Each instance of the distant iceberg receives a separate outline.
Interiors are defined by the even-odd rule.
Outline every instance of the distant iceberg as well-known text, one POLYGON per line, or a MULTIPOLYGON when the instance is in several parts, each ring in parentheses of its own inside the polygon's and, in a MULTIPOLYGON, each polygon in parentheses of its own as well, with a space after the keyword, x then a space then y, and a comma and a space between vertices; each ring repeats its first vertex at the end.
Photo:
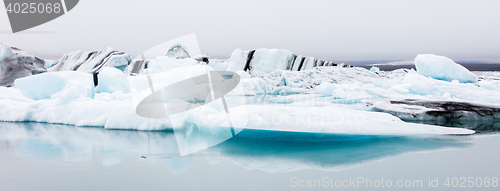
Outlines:
POLYGON ((49 72, 64 71, 76 71, 92 73, 97 73, 104 67, 114 67, 118 68, 122 70, 131 63, 131 59, 128 54, 114 50, 110 47, 106 47, 100 51, 89 51, 85 52, 77 51, 65 54, 62 58, 52 64, 48 69, 49 72))
POLYGON ((418 73, 427 76, 437 79, 449 81, 457 80, 462 83, 476 83, 478 80, 477 76, 472 73, 464 67, 456 63, 452 60, 448 58, 443 56, 439 56, 431 54, 419 54, 415 59, 415 66, 418 73))

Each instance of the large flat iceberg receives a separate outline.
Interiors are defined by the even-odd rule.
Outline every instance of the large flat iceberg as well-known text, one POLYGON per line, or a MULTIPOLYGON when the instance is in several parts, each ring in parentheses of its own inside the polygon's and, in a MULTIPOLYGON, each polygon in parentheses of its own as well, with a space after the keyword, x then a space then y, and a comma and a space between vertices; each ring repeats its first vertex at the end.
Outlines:
POLYGON ((317 107, 279 106, 272 106, 252 105, 247 108, 249 112, 249 122, 246 129, 265 130, 318 133, 351 135, 422 135, 445 134, 471 134, 475 132, 470 130, 457 128, 450 128, 410 123, 406 123, 394 116, 385 113, 354 110, 335 106, 317 107))

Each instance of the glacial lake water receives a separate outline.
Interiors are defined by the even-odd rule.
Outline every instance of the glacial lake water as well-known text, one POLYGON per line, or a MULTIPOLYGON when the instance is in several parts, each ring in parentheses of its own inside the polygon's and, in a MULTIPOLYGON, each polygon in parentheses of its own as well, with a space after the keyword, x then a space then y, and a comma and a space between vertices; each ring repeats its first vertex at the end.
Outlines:
POLYGON ((271 139, 265 140, 236 136, 220 144, 203 151, 180 157, 174 134, 170 131, 146 132, 142 131, 108 130, 100 128, 79 127, 40 123, 14 123, 0 122, 0 191, 19 190, 222 190, 385 190, 389 189, 394 190, 453 190, 463 186, 462 190, 498 190, 498 179, 500 175, 500 136, 495 129, 485 131, 469 136, 369 137, 364 137, 357 139, 340 139, 332 135, 319 135, 275 133, 275 137, 285 137, 286 139, 271 139))

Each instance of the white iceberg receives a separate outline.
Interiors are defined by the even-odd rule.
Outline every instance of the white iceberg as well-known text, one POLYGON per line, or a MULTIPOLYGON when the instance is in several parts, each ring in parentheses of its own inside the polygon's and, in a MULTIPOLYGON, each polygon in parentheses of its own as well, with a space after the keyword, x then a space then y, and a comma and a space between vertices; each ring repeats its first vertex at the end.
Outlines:
POLYGON ((194 59, 190 58, 185 58, 181 59, 173 58, 166 56, 159 56, 154 60, 150 61, 148 68, 144 70, 144 73, 155 73, 170 70, 175 68, 198 65, 198 61, 194 59))
POLYGON ((301 70, 308 70, 313 68, 314 66, 315 61, 314 57, 306 57, 306 59, 305 59, 303 67, 302 66, 301 70))
POLYGON ((233 52, 230 58, 225 62, 227 66, 226 68, 228 71, 232 71, 245 70, 254 76, 262 75, 270 73, 276 70, 281 70, 298 71, 312 69, 315 65, 316 60, 312 57, 308 57, 297 55, 295 55, 291 52, 287 50, 281 49, 268 49, 262 48, 258 49, 249 51, 244 51, 237 49, 233 52))
POLYGON ((25 97, 36 100, 45 99, 51 99, 54 94, 56 97, 60 97, 61 95, 57 93, 63 92, 63 90, 68 90, 67 94, 72 92, 91 98, 94 96, 94 85, 93 78, 92 74, 82 72, 70 71, 64 71, 60 72, 52 72, 39 74, 18 79, 13 83, 16 85, 25 97))
POLYGON ((227 62, 227 66, 226 71, 231 71, 235 72, 241 70, 243 70, 245 67, 248 55, 248 51, 242 51, 241 49, 237 49, 233 51, 230 58, 225 62, 227 62))
POLYGON ((441 80, 450 81, 457 80, 462 83, 474 83, 478 81, 477 76, 464 67, 456 63, 452 60, 448 58, 443 56, 439 56, 432 54, 419 54, 415 59, 415 65, 416 69, 419 74, 441 80))
POLYGON ((121 70, 111 67, 105 67, 99 72, 98 77, 98 83, 97 87, 99 92, 102 93, 112 93, 120 91, 124 93, 130 93, 130 86, 129 81, 127 77, 121 70))
POLYGON ((269 73, 277 69, 286 70, 294 55, 290 51, 279 49, 257 49, 254 54, 250 63, 251 71, 250 73, 253 75, 260 75, 264 74, 269 73))

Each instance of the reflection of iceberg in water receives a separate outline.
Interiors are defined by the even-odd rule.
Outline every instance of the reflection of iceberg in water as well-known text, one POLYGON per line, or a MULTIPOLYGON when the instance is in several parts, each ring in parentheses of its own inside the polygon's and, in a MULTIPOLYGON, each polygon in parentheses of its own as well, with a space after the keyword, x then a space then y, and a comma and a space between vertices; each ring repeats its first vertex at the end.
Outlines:
MULTIPOLYGON (((126 157, 136 155, 139 160, 166 165, 173 174, 181 174, 201 157, 213 162, 229 161, 247 169, 256 169, 268 172, 286 172, 304 169, 339 170, 377 160, 406 153, 418 152, 452 148, 464 148, 472 144, 465 141, 470 137, 458 136, 410 137, 362 137, 363 139, 337 141, 339 136, 322 135, 274 133, 275 137, 285 137, 282 141, 270 140, 248 139, 236 137, 209 149, 198 153, 182 157, 180 155, 173 132, 154 132, 111 130, 107 130, 100 128, 80 128, 71 126, 35 123, 0 123, 0 153, 12 150, 16 158, 23 158, 39 160, 48 160, 69 163, 89 162, 97 157, 103 165, 111 165, 119 163, 126 157), (290 137, 296 138, 305 137, 304 139, 319 139, 323 141, 288 141, 290 137), (143 155, 146 159, 142 160, 143 155)), ((246 135, 254 135, 258 132, 252 132, 246 135)), ((245 130, 239 134, 245 135, 245 130)))
POLYGON ((470 129, 476 131, 476 133, 484 133, 499 132, 500 130, 500 121, 496 120, 486 120, 464 121, 448 121, 442 120, 414 121, 410 121, 410 120, 406 122, 409 122, 422 124, 435 125, 448 127, 463 128, 470 129))
MULTIPOLYGON (((464 148, 472 144, 463 141, 466 137, 437 136, 433 137, 392 137, 359 139, 355 140, 319 142, 320 141, 282 141, 262 140, 240 139, 232 139, 223 143, 212 149, 208 150, 214 154, 218 154, 234 163, 247 169, 255 169, 270 172, 286 172, 307 169, 316 169, 330 171, 337 171, 393 156, 408 153, 428 151, 453 148, 464 148)), ((324 136, 323 139, 328 139, 330 136, 324 136)), ((330 138, 336 138, 335 135, 330 138)))
POLYGON ((87 161, 91 160, 94 152, 97 152, 104 164, 108 163, 113 164, 128 152, 136 152, 141 155, 160 155, 177 156, 179 155, 175 139, 173 133, 169 132, 154 132, 132 131, 108 130, 101 128, 80 128, 72 126, 38 123, 0 123, 0 140, 5 144, 13 144, 16 149, 16 153, 23 156, 45 159, 51 159, 62 160, 72 162, 79 162, 80 160, 87 161))

